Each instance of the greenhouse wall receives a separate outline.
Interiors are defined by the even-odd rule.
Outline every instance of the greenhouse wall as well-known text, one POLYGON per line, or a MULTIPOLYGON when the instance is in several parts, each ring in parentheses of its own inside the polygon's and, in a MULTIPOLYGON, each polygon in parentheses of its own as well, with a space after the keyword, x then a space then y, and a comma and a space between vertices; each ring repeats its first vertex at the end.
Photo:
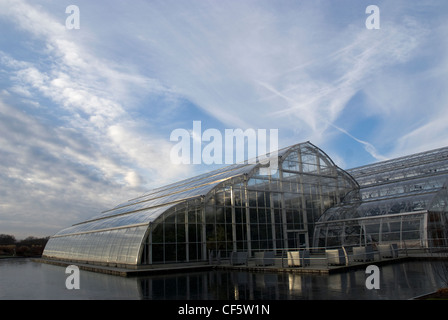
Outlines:
POLYGON ((338 205, 327 210, 316 225, 314 246, 318 247, 347 246, 357 246, 392 242, 403 248, 425 248, 448 249, 447 221, 448 205, 447 183, 448 179, 448 148, 442 148, 348 170, 347 172, 356 179, 360 186, 356 196, 348 197, 338 205))
POLYGON ((309 248, 314 232, 314 224, 326 209, 340 202, 348 192, 357 187, 356 182, 348 175, 333 164, 331 160, 316 147, 310 144, 293 147, 281 157, 278 173, 269 176, 260 174, 259 167, 245 174, 234 177, 222 182, 199 201, 191 202, 186 205, 179 206, 167 212, 152 224, 148 237, 145 241, 144 256, 141 264, 200 261, 206 260, 211 251, 223 258, 229 258, 232 252, 243 251, 252 256, 255 252, 268 250, 278 253, 288 249, 309 248))

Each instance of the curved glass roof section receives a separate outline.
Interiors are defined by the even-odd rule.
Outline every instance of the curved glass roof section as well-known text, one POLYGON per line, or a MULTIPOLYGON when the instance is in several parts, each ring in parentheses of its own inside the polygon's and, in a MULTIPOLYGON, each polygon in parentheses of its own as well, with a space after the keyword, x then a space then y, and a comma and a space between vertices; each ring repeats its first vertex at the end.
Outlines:
POLYGON ((253 170, 257 165, 239 164, 234 165, 163 187, 155 189, 139 197, 121 204, 110 210, 105 211, 89 220, 71 226, 60 231, 50 238, 43 253, 44 257, 78 261, 88 261, 92 263, 110 263, 120 265, 137 265, 140 254, 141 246, 150 224, 170 209, 189 200, 197 199, 203 197, 221 182, 236 176, 243 175, 253 170))
MULTIPOLYGON (((329 209, 321 218, 320 222, 351 219, 353 218, 429 210, 437 195, 445 190, 448 179, 448 147, 412 155, 347 170, 350 175, 359 183, 360 188, 340 205, 329 209)), ((438 201, 437 206, 445 206, 438 201)))
POLYGON ((104 262, 116 261, 117 263, 136 264, 138 260, 140 246, 145 237, 149 225, 165 213, 177 206, 196 199, 204 199, 214 189, 226 181, 245 175, 250 179, 251 176, 259 174, 259 168, 267 166, 271 157, 277 157, 278 164, 282 169, 284 177, 288 176, 288 171, 312 172, 317 168, 313 163, 317 154, 321 160, 318 175, 334 175, 334 170, 347 177, 351 184, 356 187, 356 182, 344 171, 339 169, 323 151, 309 142, 305 142, 284 148, 255 160, 248 160, 243 163, 234 164, 184 180, 151 190, 140 196, 120 204, 95 216, 88 220, 71 226, 60 231, 51 237, 45 249, 44 256, 49 257, 65 258, 104 262), (301 152, 301 161, 292 161, 301 152), (121 249, 113 249, 112 245, 121 249))
POLYGON ((87 221, 74 225, 59 232, 54 236, 66 235, 83 232, 107 229, 108 228, 117 228, 139 224, 148 224, 154 221, 167 210, 181 202, 205 196, 209 192, 217 185, 221 182, 236 176, 249 173, 257 165, 253 165, 240 164, 218 170, 165 187, 156 189, 149 192, 140 197, 130 200, 100 214, 87 221))
MULTIPOLYGON (((146 224, 147 225, 155 220, 166 211, 176 205, 182 202, 206 196, 214 188, 222 182, 237 176, 246 175, 250 174, 255 168, 263 165, 255 161, 252 162, 248 160, 243 163, 234 164, 206 173, 174 183, 154 189, 140 196, 120 204, 113 208, 105 211, 98 215, 86 221, 74 225, 58 232, 53 237, 67 236, 68 235, 133 226, 146 224)), ((304 143, 281 149, 271 155, 281 157, 291 149, 299 145, 305 145, 310 143, 304 143)))

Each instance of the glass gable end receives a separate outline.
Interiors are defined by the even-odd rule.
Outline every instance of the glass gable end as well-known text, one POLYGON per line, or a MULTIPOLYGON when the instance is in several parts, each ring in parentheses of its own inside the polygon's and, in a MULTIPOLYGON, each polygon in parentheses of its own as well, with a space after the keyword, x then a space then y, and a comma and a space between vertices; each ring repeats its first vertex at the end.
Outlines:
POLYGON ((273 175, 260 174, 260 165, 255 166, 243 174, 234 176, 221 182, 202 198, 182 203, 168 211, 153 224, 144 245, 142 263, 162 263, 205 260, 211 253, 218 254, 223 258, 228 258, 231 252, 240 251, 248 252, 249 256, 258 251, 273 250, 277 252, 290 248, 308 248, 312 240, 314 224, 325 210, 343 199, 347 193, 357 187, 356 182, 342 170, 336 167, 333 163, 320 149, 309 143, 304 143, 279 151, 279 170, 273 175))

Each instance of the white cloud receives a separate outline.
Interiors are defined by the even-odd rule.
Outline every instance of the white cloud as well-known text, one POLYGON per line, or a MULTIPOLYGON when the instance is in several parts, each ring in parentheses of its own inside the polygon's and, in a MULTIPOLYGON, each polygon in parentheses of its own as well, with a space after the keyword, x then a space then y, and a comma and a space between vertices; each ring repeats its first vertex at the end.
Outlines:
MULTIPOLYGON (((79 130, 94 143, 106 145, 112 145, 118 142, 120 150, 135 160, 143 169, 154 170, 160 165, 160 161, 142 161, 143 156, 149 158, 157 152, 158 146, 149 147, 149 143, 139 146, 134 143, 131 148, 127 148, 132 141, 140 140, 138 132, 127 132, 126 141, 113 141, 114 137, 109 135, 110 131, 117 123, 124 122, 135 125, 136 121, 131 118, 123 104, 132 100, 136 89, 163 92, 164 88, 154 80, 137 74, 121 71, 118 63, 110 63, 94 56, 80 43, 76 43, 70 39, 65 27, 56 22, 54 18, 45 12, 23 1, 18 2, 16 6, 7 1, 2 1, 3 8, 9 8, 2 13, 18 23, 20 27, 33 34, 46 44, 48 57, 52 57, 53 61, 49 66, 44 66, 31 62, 19 61, 3 53, 2 58, 12 69, 12 80, 20 84, 24 90, 32 89, 49 98, 59 106, 63 107, 71 116, 65 118, 74 129, 79 130)), ((104 161, 97 165, 106 175, 106 170, 110 170, 113 175, 121 172, 126 177, 127 168, 120 170, 104 161)), ((169 140, 158 142, 168 147, 169 140)), ((107 149, 100 147, 102 152, 107 152, 107 149)), ((155 138, 147 136, 149 141, 155 138)), ((89 164, 88 159, 81 159, 89 164)), ((132 166, 132 162, 128 162, 128 166, 132 166)))
POLYGON ((117 62, 113 63, 91 54, 89 48, 81 42, 75 43, 62 25, 42 8, 36 7, 24 1, 0 1, 0 17, 13 22, 45 47, 45 59, 37 59, 43 52, 33 52, 27 57, 17 59, 9 53, 7 48, 0 52, 0 69, 9 76, 10 86, 3 90, 2 98, 20 105, 14 98, 17 94, 29 105, 42 105, 32 115, 21 111, 0 100, 1 142, 1 174, 5 182, 0 189, 0 196, 3 200, 0 233, 9 233, 19 229, 20 221, 25 221, 40 228, 39 235, 51 234, 68 225, 86 219, 111 206, 143 192, 143 186, 158 186, 161 181, 170 181, 175 173, 181 175, 185 168, 173 166, 157 156, 171 145, 168 139, 161 139, 157 133, 152 134, 135 131, 142 124, 131 116, 127 103, 135 101, 139 91, 162 94, 167 91, 157 81, 129 70, 117 62), (142 173, 152 176, 143 178, 142 173))
POLYGON ((33 117, 0 101, 0 142, 2 146, 0 153, 0 175, 2 182, 0 189, 1 200, 2 204, 0 219, 0 233, 8 233, 8 229, 13 230, 32 226, 36 228, 34 234, 39 236, 55 232, 65 224, 83 220, 121 196, 122 188, 119 184, 114 184, 107 180, 100 170, 96 171, 96 164, 102 161, 101 155, 94 153, 85 138, 66 128, 54 128, 46 126, 33 117), (90 162, 85 161, 87 157, 90 162))
MULTIPOLYGON (((355 6, 309 2, 287 2, 282 5, 268 1, 165 1, 155 2, 135 1, 132 6, 114 1, 106 5, 88 1, 80 1, 81 30, 65 30, 65 10, 55 11, 56 3, 0 0, 0 16, 11 29, 11 36, 18 35, 17 46, 27 44, 28 55, 5 46, 0 52, 0 73, 9 77, 4 82, 0 119, 5 125, 0 131, 3 174, 12 184, 11 190, 25 189, 30 195, 45 197, 37 190, 46 190, 49 202, 39 201, 40 208, 49 212, 62 203, 75 202, 86 190, 94 190, 81 205, 66 209, 78 216, 96 201, 98 205, 114 204, 118 193, 129 198, 142 187, 159 186, 191 172, 192 167, 171 165, 168 160, 171 146, 168 130, 177 128, 178 124, 197 120, 197 110, 189 109, 192 113, 176 114, 180 97, 215 118, 226 128, 277 128, 280 134, 279 147, 309 139, 318 147, 337 140, 337 133, 348 138, 378 160, 393 154, 418 149, 418 145, 430 146, 430 139, 444 143, 443 106, 434 104, 448 102, 444 93, 430 94, 443 87, 446 67, 446 51, 442 44, 433 55, 424 52, 428 46, 446 38, 446 27, 432 28, 436 23, 429 15, 417 14, 406 2, 398 3, 396 9, 381 1, 382 22, 380 30, 366 30, 364 9, 357 1, 355 6), (374 116, 379 119, 373 135, 353 130, 357 118, 367 119, 374 116), (361 91, 367 101, 348 119, 343 118, 348 102, 361 91), (34 108, 29 114, 13 109, 23 101, 34 108), (408 68, 425 68, 418 63, 431 65, 428 71, 413 71, 408 68), (159 98, 169 105, 163 109, 159 98), (420 107, 425 100, 432 106, 420 107), (11 103, 17 95, 21 99, 11 103)), ((2 188, 2 192, 17 200, 12 191, 2 188)), ((341 155, 336 153, 334 157, 344 164, 341 155)), ((26 201, 26 211, 33 207, 26 201)), ((1 208, 11 208, 9 202, 1 208)), ((441 10, 436 6, 427 10, 441 10)), ((57 217, 57 209, 50 217, 57 217)))
MULTIPOLYGON (((146 51, 154 73, 199 106, 229 127, 274 128, 287 131, 295 127, 297 135, 293 139, 311 140, 317 143, 325 141, 330 124, 338 120, 347 103, 358 91, 368 90, 374 81, 381 81, 381 77, 388 74, 390 68, 405 64, 414 57, 428 31, 426 26, 397 9, 394 14, 400 13, 399 19, 383 19, 382 30, 367 30, 364 25, 365 15, 363 11, 335 27, 329 24, 325 15, 329 14, 322 4, 299 4, 287 12, 265 2, 255 6, 253 2, 242 2, 227 4, 194 1, 175 5, 171 2, 151 4, 143 8, 148 17, 144 35, 139 35, 141 47, 137 50, 146 51)), ((138 30, 129 24, 125 24, 123 33, 133 34, 138 30)), ((372 155, 382 158, 372 147, 366 147, 372 155)), ((341 14, 343 8, 337 8, 333 15, 341 14)), ((356 137, 360 141, 367 141, 356 137)))

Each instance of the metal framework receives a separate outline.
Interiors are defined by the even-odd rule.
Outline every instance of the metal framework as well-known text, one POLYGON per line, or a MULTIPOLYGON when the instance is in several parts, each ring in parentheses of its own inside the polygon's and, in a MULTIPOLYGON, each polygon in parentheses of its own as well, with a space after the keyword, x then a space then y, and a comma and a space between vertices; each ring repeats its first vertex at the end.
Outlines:
POLYGON ((316 225, 314 245, 323 247, 374 244, 388 242, 394 242, 403 247, 415 246, 420 247, 447 247, 447 212, 448 148, 442 148, 352 169, 347 171, 359 183, 360 188, 351 193, 341 204, 330 209, 324 214, 316 225))
POLYGON ((161 263, 205 261, 214 253, 226 259, 234 252, 245 252, 249 257, 262 250, 277 253, 300 248, 327 248, 335 246, 355 246, 393 242, 401 246, 436 247, 447 247, 448 205, 448 148, 444 148, 365 166, 345 171, 337 167, 323 151, 307 141, 282 149, 262 159, 277 157, 278 170, 270 175, 265 175, 266 161, 239 163, 156 189, 123 203, 92 218, 62 230, 50 238, 43 254, 45 258, 113 266, 130 267, 161 263))
POLYGON ((344 171, 336 166, 324 152, 308 142, 283 149, 269 156, 278 158, 278 169, 275 174, 265 175, 261 173, 266 164, 258 163, 244 163, 236 164, 154 190, 120 205, 93 218, 60 231, 49 240, 43 257, 116 266, 131 266, 160 263, 203 261, 207 259, 210 252, 219 252, 222 258, 230 256, 231 252, 244 251, 250 256, 255 252, 266 250, 278 252, 290 248, 308 248, 313 241, 314 225, 326 210, 341 202, 348 192, 358 187, 357 182, 344 171))

